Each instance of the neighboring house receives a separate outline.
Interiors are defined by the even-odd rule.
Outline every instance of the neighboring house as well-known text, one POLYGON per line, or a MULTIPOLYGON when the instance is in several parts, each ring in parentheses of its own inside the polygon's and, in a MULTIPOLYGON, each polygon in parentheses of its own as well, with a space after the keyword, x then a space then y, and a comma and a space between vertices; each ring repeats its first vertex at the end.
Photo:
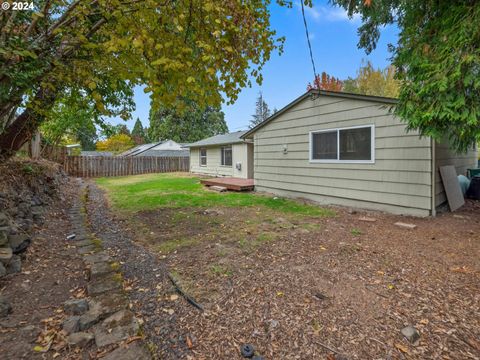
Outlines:
POLYGON ((185 146, 190 148, 190 172, 215 176, 222 176, 244 178, 253 178, 253 144, 251 141, 242 139, 241 136, 245 134, 245 130, 231 133, 219 135, 204 139, 185 146))
POLYGON ((428 137, 419 137, 418 132, 407 132, 405 125, 388 110, 396 103, 396 99, 325 91, 311 90, 298 98, 263 122, 241 136, 245 139, 254 140, 254 175, 255 189, 285 196, 306 198, 317 202, 385 211, 393 213, 421 216, 434 215, 437 207, 447 200, 437 167, 450 164, 455 166, 458 174, 464 174, 467 168, 476 167, 477 159, 476 149, 464 154, 455 154, 445 143, 439 144, 428 137))
POLYGON ((83 156, 101 156, 108 157, 113 156, 113 154, 112 152, 102 151, 81 151, 80 155, 83 156))
POLYGON ((148 156, 171 157, 189 157, 189 150, 183 146, 185 144, 180 144, 172 140, 161 141, 161 142, 146 144, 139 145, 120 154, 119 156, 125 156, 129 157, 136 156, 148 156))
POLYGON ((67 155, 71 155, 76 154, 77 156, 79 152, 80 154, 81 148, 81 144, 70 144, 65 146, 67 150, 67 155))

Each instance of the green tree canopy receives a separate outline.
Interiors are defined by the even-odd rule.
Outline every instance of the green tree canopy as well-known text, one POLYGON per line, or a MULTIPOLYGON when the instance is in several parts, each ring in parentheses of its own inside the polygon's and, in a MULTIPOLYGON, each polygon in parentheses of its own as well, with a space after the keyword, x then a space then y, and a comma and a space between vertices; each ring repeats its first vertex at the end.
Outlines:
POLYGON ((109 104, 101 112, 97 107, 95 102, 88 97, 82 89, 74 88, 65 89, 55 101, 53 107, 47 111, 44 111, 44 120, 40 128, 43 138, 48 142, 52 144, 59 144, 64 143, 67 138, 69 142, 80 142, 83 150, 95 150, 95 143, 97 139, 97 128, 102 131, 108 132, 110 127, 103 119, 102 114, 106 112, 111 116, 118 116, 127 111, 131 111, 135 109, 135 105, 132 101, 128 87, 121 86, 112 91, 105 92, 105 98, 109 104))
POLYGON ((135 146, 133 139, 128 135, 123 133, 119 133, 112 136, 104 140, 98 141, 96 144, 96 149, 99 151, 110 151, 116 154, 123 152, 130 149, 135 146))
POLYGON ((362 64, 360 68, 357 72, 357 78, 347 78, 343 83, 342 91, 367 95, 390 97, 394 98, 398 97, 400 86, 399 81, 395 79, 395 69, 392 65, 382 70, 381 68, 375 69, 370 61, 362 61, 362 64))
POLYGON ((406 122, 409 129, 419 130, 421 134, 439 139, 445 136, 458 151, 465 151, 474 143, 480 139, 480 7, 477 1, 472 0, 458 1, 417 0, 402 1, 381 0, 332 0, 331 2, 346 9, 349 15, 361 14, 363 23, 358 30, 360 36, 359 45, 369 53, 376 47, 383 26, 395 23, 399 29, 398 46, 391 45, 392 61, 397 70, 396 78, 401 82, 398 104, 394 111, 406 122))
POLYGON ((124 1, 118 0, 39 0, 34 2, 34 11, 4 11, 0 12, 0 120, 0 156, 8 156, 26 142, 37 127, 45 120, 45 116, 65 90, 74 87, 81 89, 90 100, 94 101, 98 110, 108 115, 106 96, 122 85, 130 89, 140 84, 151 95, 155 106, 179 104, 181 97, 191 99, 201 106, 219 106, 222 92, 230 102, 235 100, 241 88, 255 81, 262 82, 261 70, 273 50, 281 49, 283 38, 276 39, 270 24, 269 2, 250 0, 242 1, 190 0, 167 1, 162 0, 124 1))
POLYGON ((150 125, 148 131, 148 136, 150 141, 173 140, 177 142, 184 143, 194 142, 214 135, 223 134, 228 132, 228 128, 224 118, 224 114, 219 107, 213 107, 209 106, 203 108, 190 101, 188 109, 181 111, 174 107, 161 107, 157 110, 151 109, 149 117, 150 125))

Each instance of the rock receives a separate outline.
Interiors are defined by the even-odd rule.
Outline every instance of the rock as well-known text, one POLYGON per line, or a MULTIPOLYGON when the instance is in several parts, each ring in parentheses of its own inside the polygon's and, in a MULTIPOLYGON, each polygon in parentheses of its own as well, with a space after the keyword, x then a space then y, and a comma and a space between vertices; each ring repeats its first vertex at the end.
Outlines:
POLYGON ((102 294, 109 291, 116 290, 121 288, 121 282, 117 280, 112 277, 109 277, 102 279, 91 282, 87 285, 87 291, 89 296, 94 296, 102 294))
MULTIPOLYGON (((211 209, 207 209, 203 211, 203 214, 206 215, 211 215, 215 216, 220 215, 224 215, 224 212, 220 210, 211 209)), ((211 186, 210 188, 212 188, 211 186)))
POLYGON ((69 345, 74 345, 80 347, 85 347, 91 343, 94 339, 95 338, 93 334, 84 332, 78 332, 69 335, 66 340, 69 345))
POLYGON ((417 342, 420 338, 420 334, 417 329, 410 325, 406 327, 401 330, 402 335, 412 344, 417 342))
POLYGON ((125 345, 119 347, 101 359, 104 360, 148 360, 152 358, 150 354, 140 342, 136 341, 135 342, 125 345))
POLYGON ((278 327, 279 323, 279 321, 275 320, 270 320, 269 327, 270 331, 271 331, 276 328, 278 327))
POLYGON ((36 326, 32 325, 27 325, 27 326, 20 328, 19 331, 23 333, 22 336, 24 336, 29 339, 31 343, 35 343, 36 340, 41 333, 42 332, 40 328, 36 326))
POLYGON ((44 212, 43 208, 40 206, 32 206, 31 209, 31 213, 33 217, 34 220, 40 220, 44 212))
POLYGON ((12 249, 9 247, 0 247, 0 263, 1 261, 4 265, 9 263, 12 258, 13 254, 12 249))
POLYGON ((98 296, 93 299, 89 302, 89 311, 84 314, 80 317, 80 330, 82 331, 87 329, 116 312, 128 308, 128 302, 126 298, 122 294, 116 293, 111 294, 106 294, 98 296))
POLYGON ((94 245, 92 241, 89 239, 84 239, 86 240, 75 241, 74 243, 75 247, 79 248, 81 247, 85 247, 94 245))
POLYGON ((0 227, 0 246, 3 246, 8 243, 8 236, 10 229, 11 228, 4 226, 6 227, 0 227))
POLYGON ((139 328, 139 324, 133 313, 128 310, 122 310, 115 313, 106 319, 100 324, 96 328, 94 332, 95 334, 95 342, 97 347, 101 347, 116 343, 117 343, 130 337, 138 335, 139 328))
POLYGON ((222 186, 213 185, 208 188, 211 190, 213 190, 219 192, 226 192, 227 190, 227 188, 222 186))
POLYGON ((17 222, 20 228, 23 232, 30 233, 33 227, 33 221, 30 219, 22 219, 21 221, 17 222))
POLYGON ((69 300, 64 303, 64 309, 67 314, 74 315, 81 315, 88 311, 89 309, 89 305, 86 299, 71 299, 73 300, 69 300))
POLYGON ((0 227, 7 227, 9 224, 9 219, 5 213, 1 212, 0 215, 0 227))
POLYGON ((98 263, 93 263, 88 270, 89 278, 91 280, 96 280, 104 276, 112 273, 113 269, 111 264, 106 262, 100 262, 98 263))
POLYGON ((352 215, 357 214, 357 211, 354 209, 350 208, 348 211, 348 213, 352 215))
POLYGON ((31 242, 31 241, 30 237, 26 234, 16 234, 14 235, 9 235, 9 241, 10 247, 11 247, 14 254, 19 254, 23 252, 27 249, 31 242))
POLYGON ((6 275, 7 273, 7 271, 3 264, 0 261, 0 278, 6 275))
POLYGON ((418 226, 414 224, 399 222, 397 222, 393 225, 397 225, 396 226, 408 229, 414 229, 418 226))
POLYGON ((370 222, 376 222, 376 219, 375 218, 367 217, 361 217, 360 216, 359 221, 370 222))
POLYGON ((5 317, 12 312, 12 308, 10 304, 5 298, 0 296, 0 318, 3 317, 5 317))
POLYGON ((13 255, 10 261, 7 265, 6 267, 7 271, 7 274, 19 273, 22 269, 22 264, 20 256, 16 255, 13 255))
POLYGON ((78 253, 82 255, 94 253, 97 249, 97 247, 93 245, 87 245, 89 246, 78 247, 78 250, 77 248, 78 253))
POLYGON ((94 254, 85 255, 84 258, 85 262, 90 265, 94 263, 101 262, 106 262, 110 260, 109 255, 104 252, 98 252, 94 254))
POLYGON ((67 335, 70 334, 77 332, 80 330, 80 316, 74 316, 67 318, 62 324, 62 328, 66 333, 67 335))

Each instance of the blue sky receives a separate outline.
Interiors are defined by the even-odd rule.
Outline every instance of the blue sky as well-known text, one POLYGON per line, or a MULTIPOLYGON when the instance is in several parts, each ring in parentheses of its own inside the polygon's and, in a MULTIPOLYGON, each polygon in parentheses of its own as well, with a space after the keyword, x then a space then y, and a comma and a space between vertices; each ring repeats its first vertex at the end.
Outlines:
MULTIPOLYGON (((260 86, 255 83, 252 87, 243 89, 234 105, 223 104, 222 108, 230 131, 242 130, 247 128, 255 107, 255 100, 261 89, 265 100, 271 109, 275 108, 280 109, 305 92, 307 83, 312 81, 313 72, 309 55, 299 0, 293 0, 297 5, 290 9, 279 6, 275 3, 271 5, 271 27, 277 31, 277 35, 286 37, 283 54, 280 56, 275 52, 263 70, 264 83, 260 86)), ((316 0, 312 8, 306 8, 306 14, 317 72, 324 71, 343 80, 349 76, 355 76, 362 59, 369 59, 375 67, 386 67, 389 63, 390 54, 387 50, 387 45, 391 43, 395 44, 397 40, 397 31, 395 27, 388 27, 383 30, 377 49, 367 57, 363 49, 357 49, 358 38, 357 29, 361 22, 359 18, 349 19, 344 11, 329 4, 326 0, 322 1, 316 0)), ((148 94, 144 94, 141 88, 137 88, 135 92, 136 110, 133 115, 133 120, 126 122, 127 126, 131 129, 136 118, 139 117, 144 126, 148 126, 148 116, 150 105, 150 100, 148 94)), ((111 120, 112 123, 118 123, 122 120, 111 120)))

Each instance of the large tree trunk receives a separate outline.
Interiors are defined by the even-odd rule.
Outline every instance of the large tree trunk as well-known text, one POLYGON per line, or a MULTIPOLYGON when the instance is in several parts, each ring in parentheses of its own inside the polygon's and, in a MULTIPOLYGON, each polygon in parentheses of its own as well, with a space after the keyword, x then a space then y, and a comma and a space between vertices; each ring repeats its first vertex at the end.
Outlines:
MULTIPOLYGON (((10 123, 3 131, 0 135, 0 161, 5 161, 14 155, 24 144, 30 140, 44 119, 44 115, 37 113, 31 108, 27 108, 10 123)), ((54 104, 55 94, 49 91, 39 90, 33 101, 37 104, 42 104, 43 109, 47 110, 54 104)))

